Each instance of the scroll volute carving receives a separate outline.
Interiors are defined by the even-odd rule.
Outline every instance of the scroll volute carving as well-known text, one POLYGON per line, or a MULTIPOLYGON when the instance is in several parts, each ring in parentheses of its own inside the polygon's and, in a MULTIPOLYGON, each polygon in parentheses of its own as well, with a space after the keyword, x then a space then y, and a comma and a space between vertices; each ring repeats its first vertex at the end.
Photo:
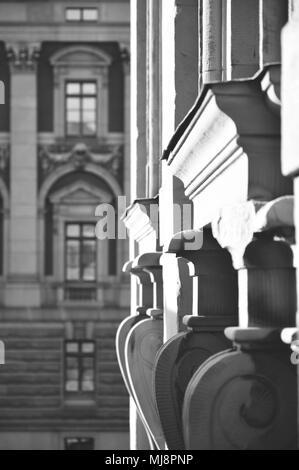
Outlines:
MULTIPOLYGON (((153 298, 153 288, 149 273, 144 272, 140 269, 137 268, 133 269, 133 260, 124 264, 123 272, 136 276, 139 292, 139 302, 136 311, 136 315, 130 316, 123 320, 118 329, 116 337, 116 349, 118 361, 124 382, 130 396, 134 399, 134 395, 127 369, 125 354, 125 347, 128 336, 135 325, 149 317, 146 313, 147 309, 152 306, 153 298)), ((146 423, 137 406, 136 407, 137 411, 146 431, 151 449, 155 449, 155 446, 153 442, 146 423)))
POLYGON ((291 363, 289 349, 280 339, 282 326, 293 324, 295 319, 294 287, 294 277, 291 221, 284 220, 279 216, 282 200, 266 204, 247 203, 242 207, 226 208, 214 226, 213 231, 221 245, 229 249, 235 267, 239 272, 239 307, 240 327, 225 329, 226 337, 234 343, 234 351, 220 353, 206 361, 195 373, 186 390, 183 408, 184 437, 187 449, 293 449, 296 445, 296 370, 291 363), (232 218, 228 217, 229 213, 234 214, 232 218))
POLYGON ((152 285, 149 274, 137 269, 133 270, 132 266, 133 262, 131 261, 126 263, 123 269, 124 272, 137 276, 139 287, 139 306, 138 304, 136 315, 130 316, 123 320, 118 329, 116 339, 116 348, 118 360, 124 382, 129 393, 132 397, 132 392, 129 381, 125 361, 125 342, 132 328, 139 322, 150 317, 146 316, 146 310, 151 307, 152 299, 152 285))
POLYGON ((296 448, 296 375, 294 367, 290 362, 285 346, 279 340, 279 332, 268 329, 249 329, 244 330, 232 329, 227 332, 227 336, 236 343, 237 349, 232 352, 224 352, 212 357, 197 370, 189 384, 186 391, 183 410, 184 436, 187 449, 224 450, 250 450, 261 449, 268 450, 296 448))
MULTIPOLYGON (((179 259, 187 259, 190 267, 190 276, 193 281, 193 315, 185 316, 184 321, 186 331, 173 336, 160 350, 155 362, 155 379, 154 383, 157 405, 168 448, 172 450, 185 448, 182 417, 183 404, 185 392, 189 382, 195 372, 208 358, 217 353, 231 347, 231 342, 224 336, 224 328, 233 324, 237 324, 237 281, 236 274, 232 267, 231 259, 227 252, 220 247, 208 230, 204 234, 202 249, 195 252, 186 252, 178 251, 179 259)), ((181 310, 184 306, 184 296, 179 296, 181 310)), ((185 305, 190 306, 189 299, 185 299, 185 305)), ((185 311, 186 314, 191 312, 185 311)))
POLYGON ((133 264, 133 269, 141 269, 148 274, 153 285, 153 302, 151 307, 146 312, 152 316, 135 324, 127 336, 125 347, 125 354, 126 368, 131 392, 136 404, 140 415, 147 428, 156 448, 164 450, 165 446, 165 441, 158 414, 156 408, 153 389, 153 365, 158 351, 163 343, 163 292, 161 267, 159 263, 161 253, 148 253, 138 257, 133 264))
POLYGON ((293 250, 294 230, 292 224, 293 198, 287 196, 268 203, 252 201, 225 209, 221 212, 220 217, 213 223, 213 232, 222 247, 227 248, 231 254, 234 267, 238 271, 240 318, 240 326, 261 326, 284 327, 295 325, 296 307, 295 271, 293 250))

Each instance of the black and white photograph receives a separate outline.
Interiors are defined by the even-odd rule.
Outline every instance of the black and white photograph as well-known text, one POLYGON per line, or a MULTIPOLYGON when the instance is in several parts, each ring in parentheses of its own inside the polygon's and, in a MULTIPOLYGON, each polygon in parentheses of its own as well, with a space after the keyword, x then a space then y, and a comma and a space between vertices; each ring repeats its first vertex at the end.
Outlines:
POLYGON ((299 446, 299 313, 299 253, 297 232, 299 228, 299 0, 0 0, 0 451, 102 451, 104 466, 161 467, 175 464, 200 466, 202 451, 250 451, 297 450, 299 446))

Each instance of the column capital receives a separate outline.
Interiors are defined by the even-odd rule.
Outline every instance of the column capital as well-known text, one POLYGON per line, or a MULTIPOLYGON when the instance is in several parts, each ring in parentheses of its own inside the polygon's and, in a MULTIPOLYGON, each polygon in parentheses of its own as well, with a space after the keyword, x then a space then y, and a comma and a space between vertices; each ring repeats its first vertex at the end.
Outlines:
POLYGON ((294 200, 293 196, 284 196, 268 202, 254 200, 232 206, 227 206, 220 210, 219 215, 212 224, 213 235, 219 243, 222 248, 226 248, 231 254, 234 266, 237 270, 244 266, 244 254, 247 247, 254 239, 255 234, 267 232, 275 239, 275 235, 290 246, 294 245, 294 235, 293 231, 294 223, 293 217, 294 209, 294 200))
POLYGON ((122 61, 125 75, 129 75, 130 73, 130 63, 131 59, 130 54, 130 43, 128 42, 121 42, 123 43, 119 43, 120 50, 120 54, 121 60, 122 61))
POLYGON ((28 72, 35 72, 40 53, 40 43, 7 43, 6 46, 6 52, 8 61, 9 61, 11 72, 17 72, 21 73, 28 72))

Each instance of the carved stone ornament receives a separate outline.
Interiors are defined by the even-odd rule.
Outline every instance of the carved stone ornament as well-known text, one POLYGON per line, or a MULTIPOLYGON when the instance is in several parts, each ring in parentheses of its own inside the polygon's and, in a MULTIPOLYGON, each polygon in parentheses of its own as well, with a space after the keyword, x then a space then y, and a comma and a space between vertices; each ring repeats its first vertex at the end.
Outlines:
POLYGON ((127 209, 122 219, 130 234, 130 238, 135 240, 139 244, 140 248, 145 243, 148 252, 149 248, 154 250, 159 249, 158 243, 159 237, 159 201, 157 196, 156 198, 138 199, 133 202, 127 209))
POLYGON ((161 318, 152 318, 137 323, 132 329, 127 338, 125 349, 126 363, 130 386, 140 414, 143 418, 143 422, 146 422, 153 441, 157 449, 163 450, 165 445, 165 441, 160 421, 156 407, 153 389, 153 367, 156 356, 163 343, 163 322, 161 318))
POLYGON ((162 346, 157 356, 154 367, 155 373, 154 380, 154 384, 157 406, 167 445, 170 450, 185 450, 185 446, 183 432, 182 411, 185 392, 189 382, 193 375, 200 365, 212 355, 231 347, 231 344, 224 335, 223 331, 224 327, 234 322, 234 318, 213 318, 212 320, 202 317, 190 316, 183 319, 189 328, 187 332, 177 334, 162 346))
POLYGON ((157 405, 167 444, 170 450, 184 449, 182 413, 184 394, 189 382, 197 368, 212 355, 231 347, 231 344, 224 335, 224 327, 238 324, 237 276, 232 267, 231 259, 227 251, 222 249, 213 237, 209 229, 205 229, 201 235, 202 243, 197 251, 183 250, 188 244, 178 243, 175 236, 168 247, 177 254, 176 263, 173 254, 165 254, 162 259, 163 267, 168 270, 164 280, 165 290, 165 316, 164 323, 166 331, 170 330, 171 317, 176 316, 176 322, 179 327, 179 332, 183 330, 180 319, 183 314, 189 313, 194 315, 184 316, 183 321, 188 330, 175 335, 161 348, 155 363, 155 390, 157 405), (179 282, 178 289, 175 288, 175 281, 179 282), (166 278, 173 278, 172 285, 166 278), (177 275, 173 275, 176 266, 177 275))
POLYGON ((296 370, 290 362, 286 346, 280 342, 279 332, 263 329, 259 331, 233 329, 226 335, 238 345, 238 349, 234 352, 224 352, 213 356, 208 360, 196 371, 187 388, 184 401, 183 411, 184 437, 187 449, 210 450, 274 450, 278 449, 287 450, 296 449, 296 410, 297 406, 296 391, 296 370))
POLYGON ((6 51, 8 61, 11 67, 15 71, 26 71, 35 70, 40 54, 40 50, 39 45, 35 44, 22 44, 18 45, 12 44, 14 45, 8 45, 6 51))
POLYGON ((209 224, 219 209, 225 206, 252 200, 268 201, 292 192, 292 181, 281 175, 280 113, 276 111, 278 106, 279 82, 280 77, 276 65, 267 68, 258 76, 251 80, 212 84, 204 86, 196 104, 179 127, 164 154, 172 173, 183 182, 186 195, 194 202, 194 228, 200 228, 209 224))
POLYGON ((93 163, 104 167, 110 170, 114 176, 121 180, 122 166, 123 147, 119 145, 115 146, 110 146, 108 145, 96 148, 94 151, 88 147, 85 143, 78 143, 73 146, 68 144, 62 145, 57 144, 53 145, 40 145, 38 150, 39 160, 41 171, 44 178, 57 167, 63 165, 71 163, 77 169, 82 169, 89 163, 93 163))
MULTIPOLYGON (((132 388, 126 364, 125 347, 127 339, 131 331, 137 323, 149 318, 146 314, 146 310, 152 305, 151 302, 153 298, 152 291, 152 284, 148 273, 145 273, 141 270, 133 270, 132 266, 133 262, 129 261, 124 265, 123 272, 136 276, 139 282, 141 292, 140 299, 141 303, 136 310, 136 315, 130 316, 123 320, 118 329, 116 337, 116 346, 117 358, 124 382, 130 396, 134 399, 134 392, 132 388)), ((135 402, 138 415, 143 424, 147 434, 151 449, 155 449, 155 445, 153 441, 149 430, 148 429, 147 424, 139 410, 138 403, 135 402)))
POLYGON ((213 234, 219 243, 221 247, 228 249, 232 256, 233 262, 236 269, 242 267, 244 263, 243 259, 246 248, 253 241, 256 234, 261 233, 267 233, 277 240, 282 239, 291 246, 294 242, 294 196, 283 196, 267 203, 259 201, 251 201, 222 208, 212 222, 212 228, 213 234))
POLYGON ((158 351, 163 343, 163 312, 162 308, 163 302, 162 276, 160 262, 161 253, 154 252, 141 255, 132 262, 126 263, 124 271, 137 276, 139 280, 139 304, 137 308, 138 317, 130 317, 121 324, 117 337, 118 358, 128 390, 136 405, 140 418, 149 437, 152 449, 165 449, 165 441, 155 402, 153 387, 153 365, 158 351), (151 317, 145 317, 146 312, 151 317))

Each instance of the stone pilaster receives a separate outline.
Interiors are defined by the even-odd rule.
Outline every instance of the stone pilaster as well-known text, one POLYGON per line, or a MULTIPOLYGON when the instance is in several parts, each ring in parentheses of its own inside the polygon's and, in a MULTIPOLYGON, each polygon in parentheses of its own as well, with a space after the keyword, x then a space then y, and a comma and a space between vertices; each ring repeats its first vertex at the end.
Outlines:
MULTIPOLYGON (((283 174, 294 178, 294 222, 296 234, 295 258, 297 274, 296 278, 297 296, 297 305, 299 305, 299 288, 298 253, 299 213, 299 171, 298 148, 298 133, 295 116, 296 116, 299 104, 299 50, 298 46, 299 30, 299 1, 295 0, 290 2, 290 19, 283 31, 282 38, 282 130, 283 137, 282 142, 282 168, 283 174)), ((299 323, 298 306, 297 308, 296 329, 289 331, 287 337, 292 346, 292 361, 295 367, 297 364, 297 375, 299 378, 299 356, 298 343, 299 323)), ((297 400, 299 396, 299 383, 297 380, 297 400)), ((299 428, 299 416, 298 418, 297 430, 299 428)))
POLYGON ((40 295, 37 282, 38 268, 37 211, 37 92, 36 69, 39 52, 39 44, 28 44, 20 45, 14 44, 7 46, 7 54, 10 65, 11 75, 11 162, 10 168, 11 208, 9 259, 9 265, 8 269, 10 281, 7 287, 6 304, 13 306, 38 306, 40 302, 40 295))
POLYGON ((147 35, 147 104, 147 123, 148 127, 147 138, 147 153, 148 157, 147 166, 147 197, 154 197, 158 194, 159 186, 159 162, 162 151, 161 142, 161 59, 161 31, 160 27, 161 9, 161 3, 154 0, 147 0, 147 16, 148 20, 147 35))
MULTIPOLYGON (((146 71, 147 43, 146 0, 131 0, 131 51, 136 58, 131 65, 131 201, 146 196, 146 173, 145 171, 147 158, 146 149, 146 71)), ((131 252, 131 258, 134 256, 131 252)))

